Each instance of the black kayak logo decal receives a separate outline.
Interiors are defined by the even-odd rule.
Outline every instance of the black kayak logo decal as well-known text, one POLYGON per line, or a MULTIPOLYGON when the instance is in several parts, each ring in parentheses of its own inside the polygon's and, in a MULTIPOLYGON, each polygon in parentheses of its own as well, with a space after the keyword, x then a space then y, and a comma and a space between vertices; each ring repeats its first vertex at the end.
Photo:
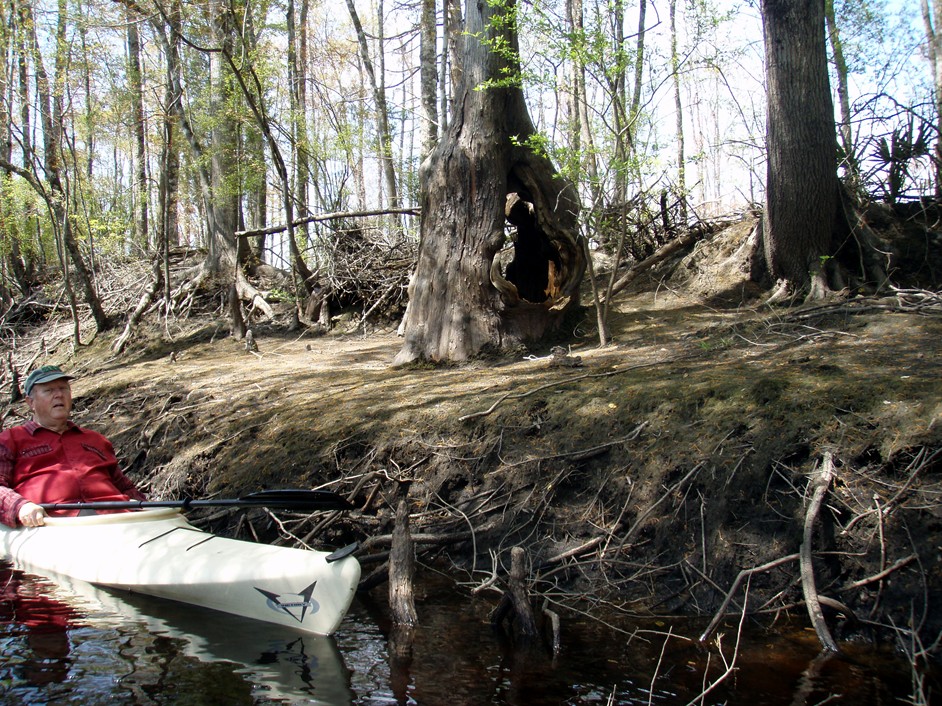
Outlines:
POLYGON ((311 614, 316 613, 319 608, 317 601, 312 599, 312 595, 317 582, 315 581, 298 593, 279 594, 256 587, 257 591, 266 597, 269 606, 275 610, 283 612, 301 623, 310 609, 311 614), (285 597, 293 597, 297 596, 300 600, 285 600, 285 597))

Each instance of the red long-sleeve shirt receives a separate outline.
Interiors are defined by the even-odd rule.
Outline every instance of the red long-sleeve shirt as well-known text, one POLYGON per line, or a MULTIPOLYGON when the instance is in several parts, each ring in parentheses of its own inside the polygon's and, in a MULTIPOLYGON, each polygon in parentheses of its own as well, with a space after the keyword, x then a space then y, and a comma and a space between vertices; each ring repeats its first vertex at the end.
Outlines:
MULTIPOLYGON (((120 470, 112 445, 103 435, 80 427, 70 422, 67 430, 61 434, 42 427, 33 420, 25 424, 0 432, 0 522, 13 527, 18 525, 17 513, 26 501, 41 503, 83 502, 140 499, 145 497, 120 470)), ((74 515, 78 511, 61 511, 53 514, 74 515)))

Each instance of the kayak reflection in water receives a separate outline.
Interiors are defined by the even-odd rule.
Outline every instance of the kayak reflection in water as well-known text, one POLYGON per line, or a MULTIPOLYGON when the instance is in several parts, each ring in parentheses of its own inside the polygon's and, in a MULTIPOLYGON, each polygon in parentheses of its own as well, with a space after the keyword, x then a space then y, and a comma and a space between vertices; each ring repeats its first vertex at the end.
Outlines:
POLYGON ((4 653, 8 650, 16 655, 16 659, 6 659, 7 654, 1 655, 6 665, 1 672, 11 669, 12 673, 3 674, 3 681, 11 683, 26 683, 35 686, 64 682, 68 678, 73 661, 70 656, 71 648, 68 629, 78 626, 79 616, 71 607, 43 593, 43 586, 36 581, 21 581, 21 573, 6 566, 0 566, 0 622, 6 624, 5 633, 14 637, 14 642, 4 646, 4 653), (25 639, 25 644, 21 643, 17 635, 25 639))
MULTIPOLYGON (((27 403, 32 413, 32 419, 24 424, 0 432, 0 522, 11 527, 23 526, 34 527, 44 524, 46 513, 39 503, 54 503, 141 500, 146 498, 120 470, 111 442, 100 433, 77 426, 71 421, 72 399, 70 380, 74 378, 52 364, 32 370, 23 386, 27 403)), ((77 515, 78 511, 55 511, 55 515, 77 515)))

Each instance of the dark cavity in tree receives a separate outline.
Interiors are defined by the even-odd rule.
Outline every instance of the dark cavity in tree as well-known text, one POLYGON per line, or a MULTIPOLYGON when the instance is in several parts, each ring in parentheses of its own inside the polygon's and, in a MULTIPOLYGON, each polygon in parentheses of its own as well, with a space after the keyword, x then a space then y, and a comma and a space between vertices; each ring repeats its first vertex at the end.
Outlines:
POLYGON ((541 303, 559 295, 559 278, 561 267, 559 252, 545 232, 540 227, 531 198, 528 194, 513 192, 507 194, 505 214, 508 223, 513 227, 511 234, 514 250, 513 260, 507 265, 504 278, 515 286, 521 299, 534 303, 541 303))

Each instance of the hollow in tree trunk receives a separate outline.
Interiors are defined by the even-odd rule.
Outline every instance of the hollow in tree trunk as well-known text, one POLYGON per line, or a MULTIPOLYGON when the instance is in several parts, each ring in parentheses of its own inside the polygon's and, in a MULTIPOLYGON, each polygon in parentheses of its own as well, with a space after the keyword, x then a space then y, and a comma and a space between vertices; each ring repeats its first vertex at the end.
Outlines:
POLYGON ((462 54, 463 78, 447 132, 423 165, 421 176, 421 242, 403 328, 405 342, 394 363, 401 364, 419 359, 462 361, 486 349, 507 349, 539 339, 559 326, 568 310, 578 303, 577 291, 586 267, 577 225, 579 202, 574 186, 558 175, 549 157, 529 145, 535 132, 520 88, 514 1, 503 3, 468 3, 462 54), (497 258, 510 231, 513 259, 505 268, 497 258))

